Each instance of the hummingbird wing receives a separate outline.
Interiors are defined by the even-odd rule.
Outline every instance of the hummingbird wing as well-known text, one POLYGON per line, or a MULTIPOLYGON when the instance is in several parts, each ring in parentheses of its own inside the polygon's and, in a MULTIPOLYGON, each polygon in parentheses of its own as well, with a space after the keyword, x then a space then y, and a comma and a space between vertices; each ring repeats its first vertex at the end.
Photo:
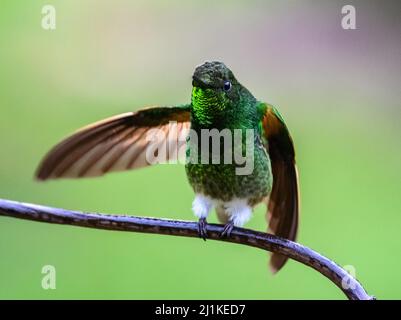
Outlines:
MULTIPOLYGON (((265 146, 268 151, 271 162, 273 177, 273 187, 269 199, 267 217, 269 224, 269 232, 281 237, 294 241, 297 235, 299 211, 299 195, 298 174, 295 159, 295 153, 292 139, 282 117, 274 107, 265 103, 260 103, 259 108, 261 116, 261 125, 265 142, 265 146)), ((270 267, 273 273, 279 271, 287 261, 287 257, 277 254, 272 254, 270 262, 270 267)))
POLYGON ((189 131, 190 122, 190 105, 172 107, 154 107, 126 113, 105 119, 82 128, 55 146, 43 159, 36 173, 37 179, 42 180, 60 178, 76 178, 92 176, 99 176, 111 171, 120 171, 143 167, 151 164, 146 157, 146 151, 151 142, 149 135, 157 133, 161 133, 157 142, 157 147, 169 147, 166 156, 168 161, 175 155, 185 153, 185 139, 189 131), (160 131, 151 131, 151 129, 159 129, 160 131))

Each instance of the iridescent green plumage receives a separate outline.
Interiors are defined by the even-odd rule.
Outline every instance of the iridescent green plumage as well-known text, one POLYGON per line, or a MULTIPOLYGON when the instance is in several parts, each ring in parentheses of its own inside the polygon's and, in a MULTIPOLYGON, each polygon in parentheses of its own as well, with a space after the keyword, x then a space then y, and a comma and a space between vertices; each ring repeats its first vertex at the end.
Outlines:
MULTIPOLYGON (((216 209, 220 220, 227 223, 224 206, 234 199, 243 199, 252 207, 270 197, 268 208, 269 231, 295 241, 297 232, 299 208, 298 181, 293 144, 283 119, 276 109, 270 105, 259 101, 243 86, 236 80, 232 72, 222 62, 207 62, 196 69, 193 78, 193 87, 191 103, 191 128, 199 134, 202 129, 212 128, 233 130, 238 129, 253 129, 255 134, 254 145, 254 169, 250 175, 237 175, 235 171, 237 164, 198 164, 187 163, 186 170, 189 181, 196 193, 208 196, 215 202, 217 201, 216 209), (225 85, 230 82, 230 89, 225 91, 225 85)), ((271 268, 275 272, 281 268, 286 261, 285 257, 278 255, 272 255, 271 268)), ((189 142, 187 146, 187 157, 191 156, 191 148, 196 147, 189 142)))
MULTIPOLYGON (((262 136, 261 115, 258 108, 259 103, 246 88, 237 81, 231 71, 222 64, 217 62, 211 62, 198 67, 195 73, 192 93, 191 118, 191 127, 200 138, 202 129, 211 129, 215 128, 219 130, 228 129, 233 133, 234 129, 253 129, 255 134, 254 161, 254 171, 249 175, 239 175, 235 173, 236 164, 201 164, 200 152, 198 156, 198 164, 187 163, 186 168, 188 179, 195 192, 223 201, 229 201, 235 198, 248 199, 251 206, 260 202, 270 193, 272 186, 272 176, 270 159, 262 142, 262 136), (230 90, 225 91, 222 86, 226 80, 232 84, 230 90)), ((189 156, 192 144, 188 143, 187 157, 189 156)), ((195 148, 200 149, 199 145, 194 145, 195 148)), ((243 148, 245 149, 245 138, 243 148)))

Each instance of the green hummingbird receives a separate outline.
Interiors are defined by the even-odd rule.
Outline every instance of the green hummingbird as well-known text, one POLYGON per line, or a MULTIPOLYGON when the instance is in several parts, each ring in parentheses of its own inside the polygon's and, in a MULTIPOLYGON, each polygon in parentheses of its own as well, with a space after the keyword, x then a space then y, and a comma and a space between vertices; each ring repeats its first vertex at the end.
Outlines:
MULTIPOLYGON (((147 166, 159 162, 149 161, 150 153, 155 159, 163 153, 165 163, 184 153, 186 174, 195 194, 192 209, 198 220, 199 236, 207 239, 207 218, 211 210, 215 208, 219 221, 225 224, 222 236, 229 237, 233 228, 243 226, 251 217, 253 208, 258 204, 264 202, 267 206, 268 231, 278 236, 295 241, 297 233, 299 210, 299 195, 298 178, 293 141, 281 115, 272 105, 258 100, 242 85, 238 82, 231 70, 221 61, 206 62, 195 69, 192 79, 193 88, 190 103, 178 106, 145 108, 135 112, 129 112, 100 121, 82 128, 52 148, 42 161, 35 176, 40 180, 63 178, 76 178, 102 175, 108 172, 134 169, 147 166), (248 164, 237 160, 245 154, 249 164, 247 172, 239 172, 248 164), (217 145, 204 144, 204 137, 211 138, 217 145), (224 144, 219 142, 223 136, 224 144), (155 133, 149 138, 151 131, 155 133), (217 139, 213 140, 213 132, 217 139)), ((285 256, 273 254, 270 260, 270 267, 273 273, 281 269, 287 260, 285 256)))

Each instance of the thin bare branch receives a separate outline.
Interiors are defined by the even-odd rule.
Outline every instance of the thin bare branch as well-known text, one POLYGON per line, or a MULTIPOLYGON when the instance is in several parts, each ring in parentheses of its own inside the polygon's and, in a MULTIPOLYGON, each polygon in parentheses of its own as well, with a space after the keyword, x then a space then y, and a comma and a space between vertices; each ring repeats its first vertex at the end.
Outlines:
MULTIPOLYGON (((0 215, 4 216, 49 223, 72 225, 76 226, 100 229, 148 233, 189 237, 198 237, 198 226, 196 222, 145 217, 115 215, 92 213, 87 213, 18 202, 0 199, 0 215)), ((220 237, 224 226, 216 224, 207 224, 208 239, 235 243, 250 246, 285 255, 316 270, 334 283, 337 287, 341 289, 348 298, 354 300, 370 300, 375 298, 367 294, 367 293, 359 282, 348 274, 345 270, 331 260, 304 246, 294 242, 269 234, 241 228, 234 228, 229 239, 220 237)))

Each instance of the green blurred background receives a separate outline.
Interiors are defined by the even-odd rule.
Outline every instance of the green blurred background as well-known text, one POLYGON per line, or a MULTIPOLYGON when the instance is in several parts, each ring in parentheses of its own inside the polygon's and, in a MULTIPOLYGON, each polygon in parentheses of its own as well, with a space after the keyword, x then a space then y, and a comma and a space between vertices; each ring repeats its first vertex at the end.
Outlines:
MULTIPOLYGON (((277 106, 285 118, 295 141, 301 181, 302 207, 299 241, 341 264, 354 266, 357 277, 369 292, 379 298, 401 298, 401 264, 400 125, 401 107, 400 90, 401 78, 400 5, 395 1, 351 1, 356 8, 357 30, 341 29, 341 8, 347 1, 86 1, 18 1, 3 0, 0 5, 0 197, 71 209, 185 219, 194 219, 191 210, 193 194, 181 165, 159 166, 86 180, 66 180, 38 183, 33 180, 34 171, 42 156, 63 137, 82 126, 105 117, 150 105, 164 105, 184 103, 190 100, 191 78, 194 67, 206 60, 216 59, 224 61, 234 72, 239 80, 259 98, 277 106), (44 4, 54 4, 57 14, 57 29, 49 32, 41 28, 41 9, 44 4)), ((78 299, 82 298, 143 299, 344 299, 343 293, 325 278, 311 269, 291 260, 276 277, 268 273, 266 252, 247 247, 219 242, 152 235, 94 230, 0 218, 0 298, 78 299), (43 290, 41 268, 46 264, 55 265, 57 273, 57 290, 43 290)), ((264 207, 259 206, 247 227, 265 231, 264 207)))

